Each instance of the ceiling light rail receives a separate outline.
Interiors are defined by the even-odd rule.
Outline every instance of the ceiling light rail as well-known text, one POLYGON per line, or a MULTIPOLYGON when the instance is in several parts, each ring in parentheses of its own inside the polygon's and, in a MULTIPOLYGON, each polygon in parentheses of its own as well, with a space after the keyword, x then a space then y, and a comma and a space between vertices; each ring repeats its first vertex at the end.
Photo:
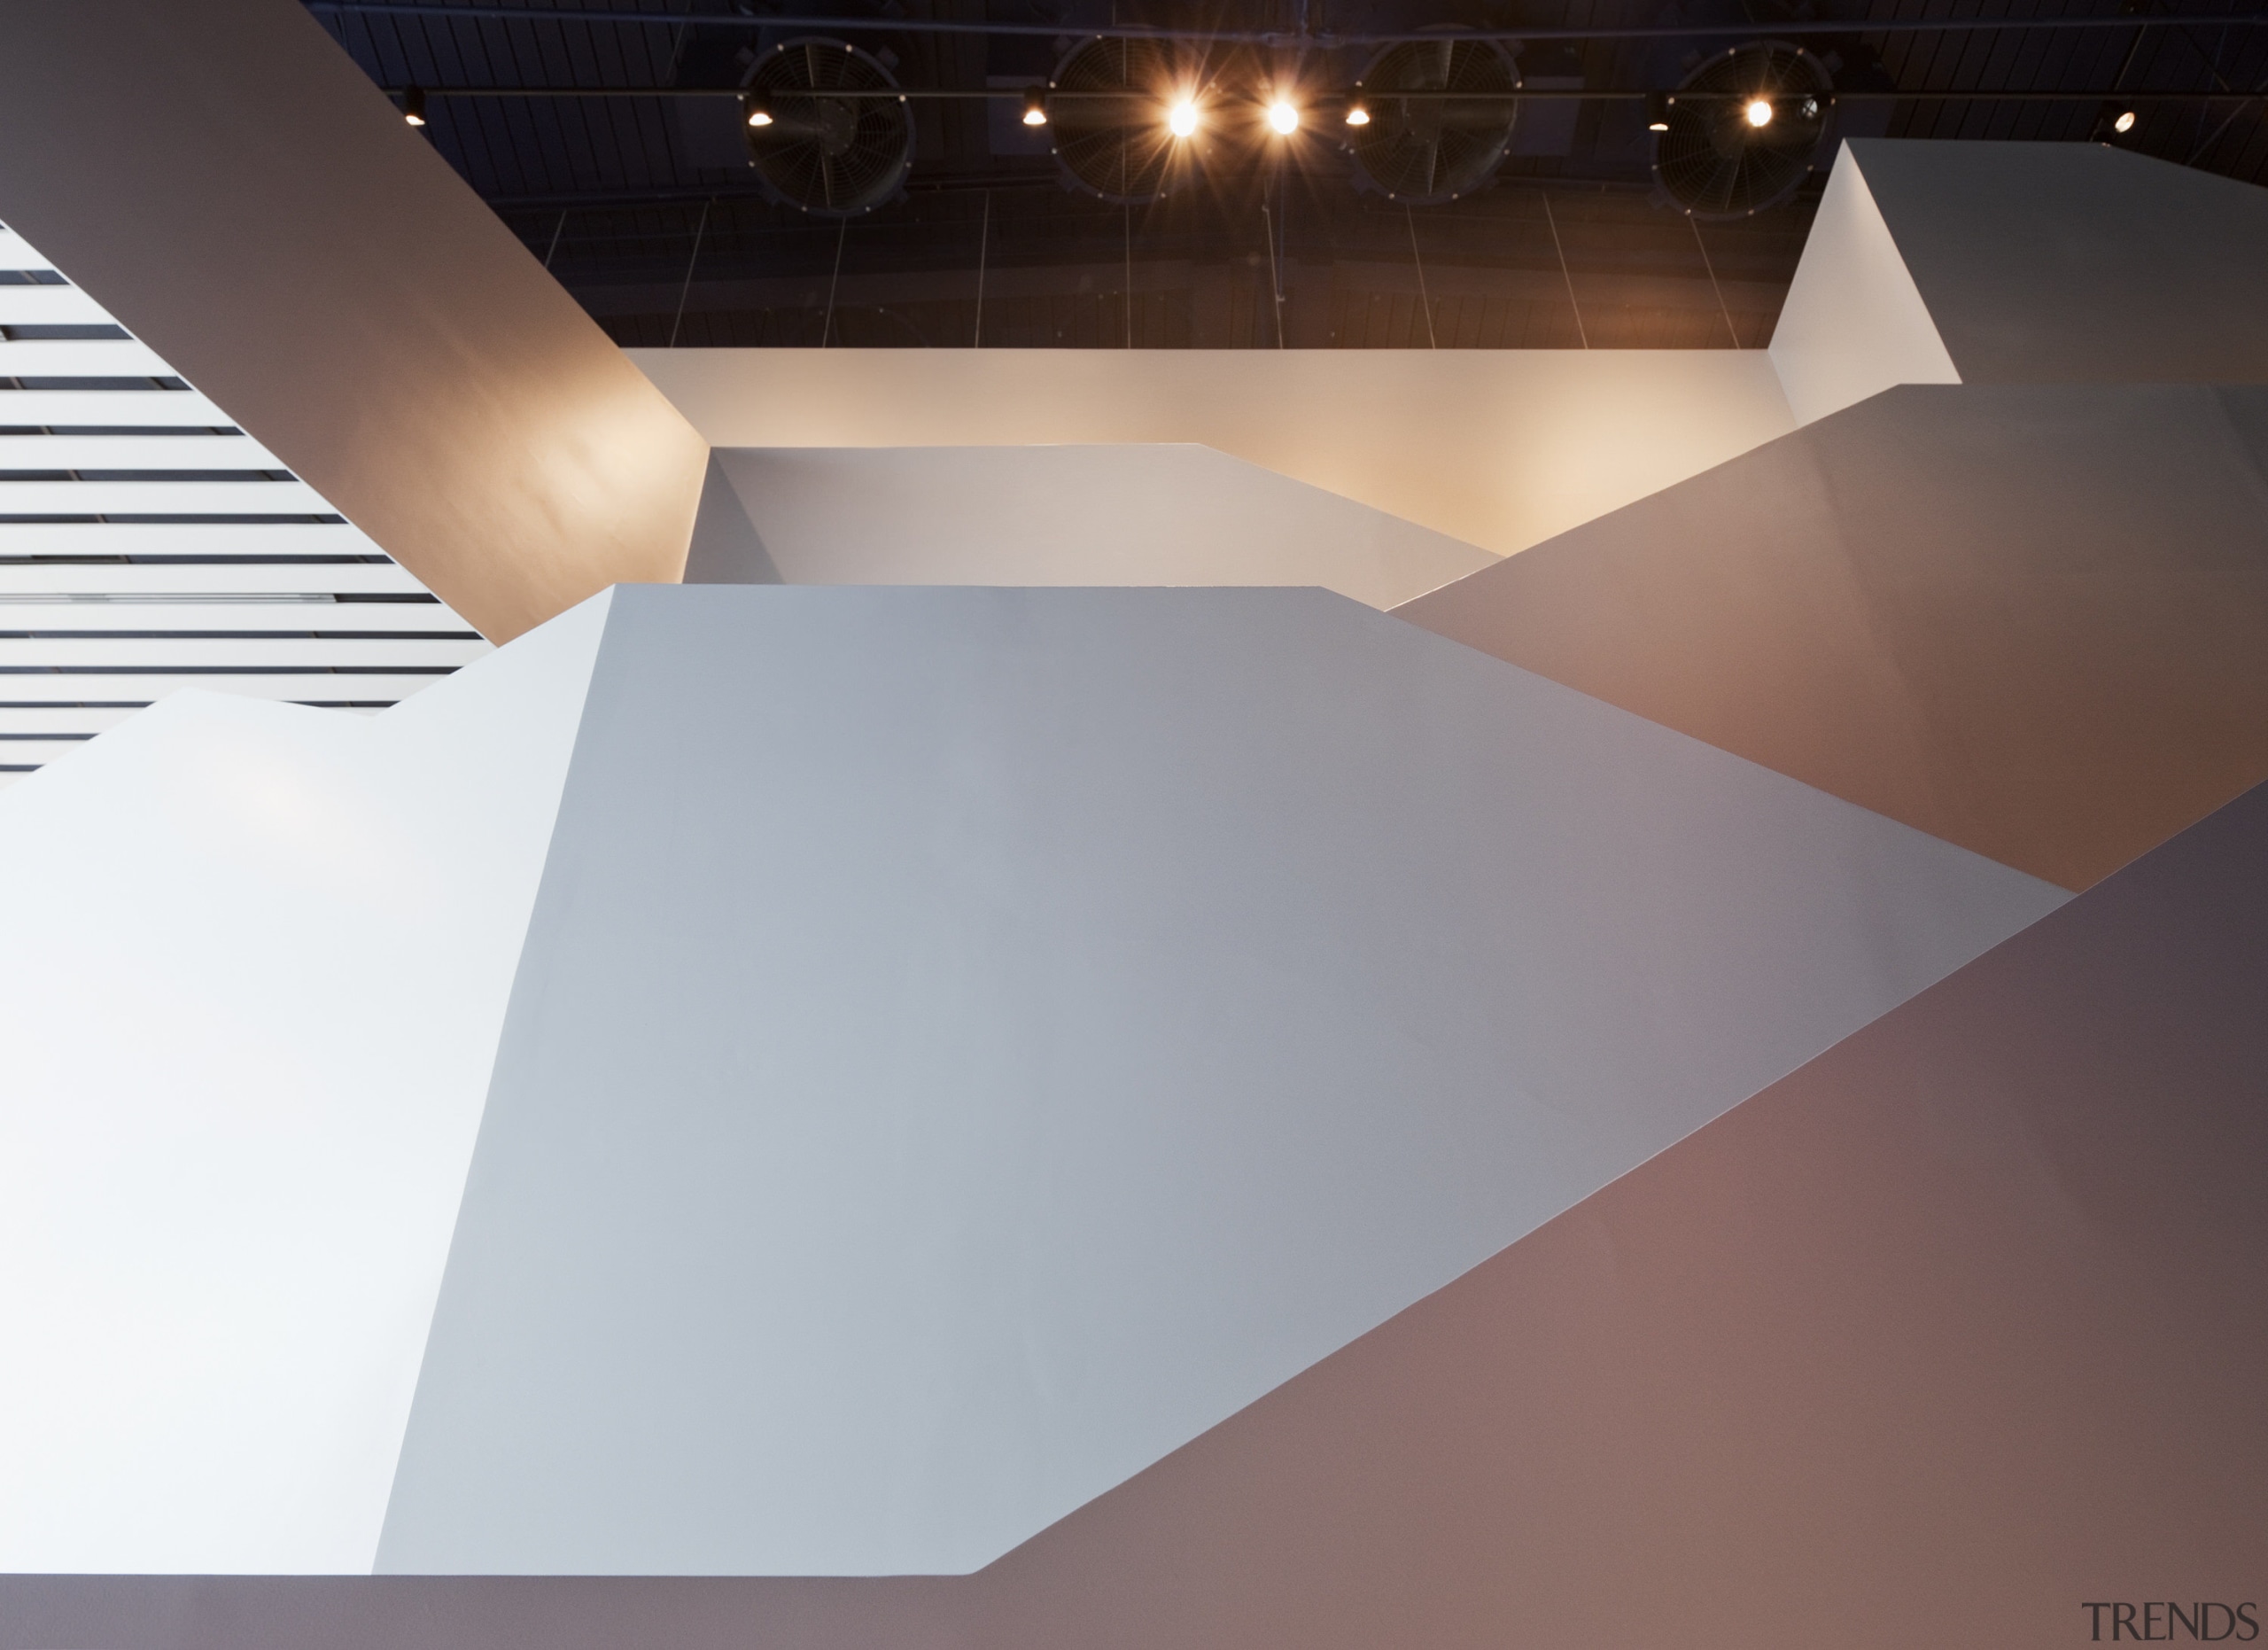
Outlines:
MULTIPOLYGON (((309 12, 331 14, 416 16, 476 21, 546 22, 760 29, 822 29, 843 32, 960 35, 1058 38, 1068 33, 1116 38, 1313 51, 1436 41, 1438 31, 1353 32, 1168 28, 1132 25, 1020 24, 980 20, 749 14, 686 11, 578 10, 485 4, 406 4, 399 0, 306 0, 309 12)), ((2268 25, 2268 11, 2164 15, 2126 13, 2083 17, 1966 17, 1773 21, 1768 27, 1775 35, 1810 37, 1934 33, 2064 32, 2117 28, 2239 27, 2268 25)), ((1744 24, 1528 27, 1459 32, 1459 38, 1508 43, 1522 42, 1738 38, 1755 35, 1759 25, 1744 24)))
MULTIPOLYGON (((2016 90, 1970 88, 1933 90, 1839 90, 1830 94, 1832 102, 1976 101, 1980 102, 2119 102, 2123 106, 2149 104, 2240 104, 2268 101, 2268 90, 2016 90)), ((740 87, 520 86, 423 87, 425 98, 715 98, 743 96, 740 87)), ((1525 88, 1501 91, 1395 90, 1386 95, 1394 101, 1650 101, 1670 94, 1624 88, 1525 88)), ((831 99, 874 98, 892 101, 993 100, 1023 104, 1028 95, 1022 90, 898 88, 869 90, 828 89, 823 95, 831 99)), ((1050 109, 1087 96, 1101 101, 1125 101, 1125 92, 1080 93, 1053 90, 1046 95, 1050 109)), ((1682 91, 1674 94, 1680 101, 1750 101, 1751 93, 1682 91)), ((1312 99, 1317 107, 1357 106, 1375 100, 1351 91, 1312 99)), ((401 97, 402 87, 384 88, 390 96, 401 97)))

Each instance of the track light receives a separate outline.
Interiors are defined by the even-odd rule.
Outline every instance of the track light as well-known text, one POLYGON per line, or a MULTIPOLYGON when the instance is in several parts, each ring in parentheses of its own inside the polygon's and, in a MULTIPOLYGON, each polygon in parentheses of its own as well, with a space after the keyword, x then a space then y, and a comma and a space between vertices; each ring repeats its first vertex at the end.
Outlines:
POLYGON ((1026 126, 1035 128, 1045 126, 1049 121, 1045 90, 1038 86, 1031 86, 1024 91, 1021 123, 1026 126))
POLYGON ((748 93, 743 98, 742 103, 745 122, 750 128, 762 128, 773 125, 773 118, 769 93, 758 90, 748 93))
POLYGON ((1286 97, 1278 96, 1270 102, 1266 112, 1267 121, 1271 129, 1279 136, 1289 136, 1297 130, 1301 121, 1301 115, 1297 106, 1286 97))
POLYGON ((1649 131, 1656 133, 1669 131, 1669 109, 1674 100, 1667 93, 1656 92, 1646 95, 1646 125, 1649 131))
POLYGON ((2132 109, 2120 113, 2113 122, 2113 129, 2119 134, 2124 134, 2132 129, 2137 121, 2137 113, 2132 109))
POLYGON ((1363 127, 1371 123, 1371 117, 1361 97, 1357 97, 1350 100, 1345 114, 1345 124, 1353 127, 1363 127))
POLYGON ((425 94, 422 88, 413 85, 406 88, 403 102, 403 117, 407 124, 418 128, 427 125, 425 112, 425 94))
POLYGON ((1185 138, 1194 134, 1199 127, 1199 113, 1194 99, 1185 96, 1177 99, 1170 107, 1168 119, 1169 129, 1175 137, 1185 138))
POLYGON ((1768 99, 1759 97, 1747 101, 1744 111, 1747 124, 1752 128, 1760 128, 1770 124, 1774 117, 1774 106, 1768 99))

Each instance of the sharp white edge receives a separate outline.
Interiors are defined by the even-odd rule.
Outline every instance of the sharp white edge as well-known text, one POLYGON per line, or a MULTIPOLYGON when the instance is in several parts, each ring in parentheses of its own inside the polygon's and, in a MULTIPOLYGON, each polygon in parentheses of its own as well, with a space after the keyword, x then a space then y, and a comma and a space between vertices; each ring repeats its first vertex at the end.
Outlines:
POLYGON ((1798 424, 1807 424, 1901 383, 1961 383, 1961 377, 1848 144, 1838 154, 1775 332, 1769 354, 1798 424))
POLYGON ((597 596, 408 704, 369 718, 191 691, 167 699, 0 797, 0 1312, 11 1350, 0 1362, 0 1568, 16 1571, 338 1573, 369 1570, 512 983, 611 595, 597 596))

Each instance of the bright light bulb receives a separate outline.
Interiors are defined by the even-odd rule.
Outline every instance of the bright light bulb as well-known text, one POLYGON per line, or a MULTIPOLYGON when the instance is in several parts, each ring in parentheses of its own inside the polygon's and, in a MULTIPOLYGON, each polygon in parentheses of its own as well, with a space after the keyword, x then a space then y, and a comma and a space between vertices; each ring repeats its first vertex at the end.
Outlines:
POLYGON ((1301 119, 1298 108, 1286 99, 1278 98, 1271 103, 1267 112, 1267 118, 1270 127, 1279 135, 1288 136, 1297 129, 1301 119))
POLYGON ((1193 100, 1185 97, 1176 102, 1169 110, 1168 125, 1170 132, 1175 137, 1186 137, 1193 135, 1199 126, 1199 113, 1193 100))
POLYGON ((1364 105, 1358 102, 1349 105, 1345 117, 1346 124, 1355 127, 1365 126, 1371 122, 1371 117, 1364 105))
POLYGON ((763 128, 770 126, 773 121, 773 118, 766 110, 756 109, 750 112, 747 118, 747 124, 752 128, 763 128))
POLYGON ((1047 124, 1047 116, 1043 109, 1037 107, 1027 108, 1021 118, 1022 123, 1029 127, 1041 127, 1047 124))
POLYGON ((1774 117, 1774 108, 1772 104, 1765 98, 1758 97, 1748 102, 1744 109, 1745 119, 1750 126, 1760 128, 1769 124, 1774 117))
POLYGON ((2129 110, 2120 113, 2114 122, 2114 129, 2117 132, 2123 134, 2131 130, 2136 123, 2137 118, 2135 112, 2129 110))

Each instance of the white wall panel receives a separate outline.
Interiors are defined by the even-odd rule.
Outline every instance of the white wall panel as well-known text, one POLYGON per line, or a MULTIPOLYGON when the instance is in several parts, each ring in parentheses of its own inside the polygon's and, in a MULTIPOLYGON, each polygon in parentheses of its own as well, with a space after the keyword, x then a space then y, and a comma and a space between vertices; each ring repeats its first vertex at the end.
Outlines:
POLYGON ((780 585, 618 589, 506 1032, 381 1549, 388 1571, 865 1575, 970 1570, 1139 1470, 2052 907, 2062 891, 1413 627, 1316 590, 829 589, 780 585))
POLYGON ((196 693, 171 698, 0 798, 0 1311, 10 1349, 0 1363, 0 1570, 352 1571, 369 1568, 503 1013, 606 607, 603 596, 408 704, 371 718, 196 693))
MULTIPOLYGON (((0 423, 13 426, 169 425, 203 427, 229 426, 234 422, 209 401, 192 391, 150 390, 0 390, 0 423)), ((4 294, 35 289, 0 289, 4 294)))
POLYGON ((0 289, 0 298, 4 298, 7 323, 56 324, 115 323, 114 318, 82 290, 72 285, 34 285, 0 289))
MULTIPOLYGON (((28 594, 73 594, 156 599, 173 593, 205 600, 230 595, 375 594, 410 595, 425 594, 412 574, 392 562, 310 564, 303 562, 200 563, 175 561, 130 563, 36 562, 0 558, 0 600, 28 594)), ((384 604, 390 611, 400 612, 402 604, 384 604)), ((452 617, 453 628, 463 624, 452 617)))
POLYGON ((350 635, 322 639, 253 637, 211 639, 191 635, 141 639, 100 637, 7 639, 5 658, 12 665, 35 667, 201 666, 236 669, 287 666, 310 670, 334 666, 462 666, 491 650, 485 642, 359 639, 350 635))
POLYGON ((214 560, 252 556, 322 562, 344 556, 383 562, 384 553, 350 524, 17 524, 0 525, 0 558, 38 556, 126 556, 187 558, 214 560))
POLYGON ((12 230, 0 226, 0 268, 12 270, 46 269, 53 268, 49 261, 12 230))
POLYGON ((59 514, 269 515, 327 515, 334 513, 321 497, 299 482, 260 480, 244 481, 0 481, 0 511, 59 514))
POLYGON ((0 377, 121 376, 172 377, 172 369, 145 346, 129 339, 114 340, 0 340, 0 377))
POLYGON ((79 705, 144 704, 175 691, 224 692, 234 697, 315 704, 390 704, 437 685, 458 667, 454 665, 413 673, 389 669, 247 672, 224 668, 198 673, 162 667, 134 671, 93 669, 69 673, 44 670, 0 673, 0 699, 17 704, 79 705))
POLYGON ((0 595, 0 633, 33 634, 110 632, 145 637, 152 632, 271 632, 301 637, 315 631, 342 637, 358 633, 415 634, 422 637, 477 642, 480 639, 454 613, 434 603, 336 602, 329 598, 291 595, 261 602, 209 596, 132 598, 70 596, 12 602, 0 595))
POLYGON ((248 437, 185 433, 153 436, 127 435, 0 435, 0 469, 142 470, 284 469, 274 455, 248 437))

